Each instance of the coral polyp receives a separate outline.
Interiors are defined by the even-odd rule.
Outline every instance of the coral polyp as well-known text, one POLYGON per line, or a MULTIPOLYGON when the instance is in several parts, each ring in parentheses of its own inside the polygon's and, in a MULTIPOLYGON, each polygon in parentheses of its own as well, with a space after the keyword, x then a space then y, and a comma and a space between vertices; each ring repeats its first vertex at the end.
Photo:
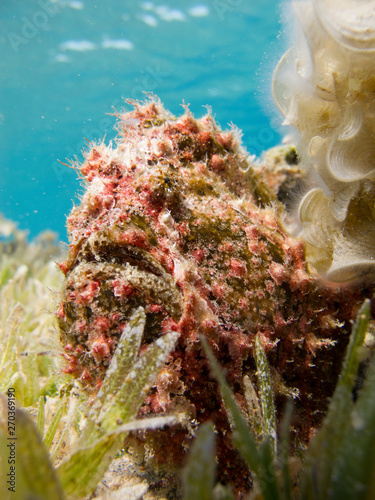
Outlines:
POLYGON ((326 286, 306 270, 303 242, 289 236, 283 228, 278 215, 282 210, 271 190, 255 171, 235 129, 222 132, 210 114, 196 120, 187 108, 179 119, 167 112, 157 100, 143 104, 135 103, 132 111, 118 114, 118 137, 112 145, 92 144, 79 170, 85 182, 85 192, 80 203, 69 216, 70 249, 68 259, 60 266, 65 275, 61 304, 57 314, 67 364, 65 370, 76 375, 89 392, 95 394, 100 386, 119 339, 133 311, 142 305, 146 313, 146 324, 141 351, 147 350, 149 344, 172 330, 180 333, 177 344, 140 410, 143 415, 163 413, 181 415, 181 425, 164 431, 147 431, 146 437, 138 436, 133 443, 141 443, 147 459, 172 471, 184 462, 187 449, 197 424, 212 419, 218 434, 219 478, 225 483, 233 483, 239 492, 249 489, 250 478, 246 465, 230 443, 230 424, 215 381, 210 376, 209 366, 199 336, 205 336, 223 368, 239 404, 246 413, 244 375, 255 381, 254 345, 256 336, 260 339, 270 362, 278 409, 282 407, 287 397, 296 397, 296 416, 295 433, 302 442, 307 442, 319 423, 335 384, 350 322, 357 310, 360 293, 326 286))
POLYGON ((373 273, 375 258, 374 245, 375 237, 374 195, 375 191, 374 105, 375 1, 349 1, 341 2, 334 0, 315 0, 291 3, 299 25, 297 43, 283 56, 274 74, 274 97, 285 118, 284 124, 295 127, 298 132, 298 149, 304 168, 310 172, 311 182, 310 188, 301 201, 299 207, 299 216, 303 226, 302 234, 307 244, 308 259, 320 273, 335 281, 346 281, 373 273))

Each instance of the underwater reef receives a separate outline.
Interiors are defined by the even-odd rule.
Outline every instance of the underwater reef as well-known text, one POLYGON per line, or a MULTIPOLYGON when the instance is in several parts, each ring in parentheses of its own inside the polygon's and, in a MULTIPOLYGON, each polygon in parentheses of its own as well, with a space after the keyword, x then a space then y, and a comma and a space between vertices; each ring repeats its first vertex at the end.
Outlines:
POLYGON ((252 480, 245 462, 231 442, 231 424, 215 380, 210 377, 210 367, 199 337, 204 336, 222 368, 237 402, 246 414, 247 410, 245 379, 256 383, 255 340, 259 339, 269 361, 276 406, 280 413, 288 398, 294 399, 293 442, 297 449, 310 441, 321 421, 336 383, 351 326, 367 289, 329 286, 307 270, 302 241, 289 236, 282 225, 283 206, 262 177, 262 168, 256 173, 236 130, 222 132, 210 114, 196 120, 187 107, 181 118, 174 118, 156 99, 142 104, 134 101, 132 111, 119 113, 117 123, 118 137, 112 144, 92 144, 83 163, 77 167, 86 187, 81 202, 68 217, 70 244, 68 258, 60 266, 65 275, 60 306, 57 313, 60 336, 67 362, 65 372, 74 375, 93 397, 98 392, 124 328, 137 307, 144 308, 146 319, 140 352, 147 352, 148 346, 170 332, 178 333, 178 340, 140 409, 139 415, 179 415, 179 424, 168 429, 141 432, 128 439, 127 445, 145 466, 171 474, 184 466, 187 451, 198 426, 208 421, 212 421, 217 434, 218 478, 223 484, 232 484, 239 497, 250 488, 252 480))
MULTIPOLYGON (((372 500, 375 496, 375 393, 374 258, 374 100, 375 2, 315 0, 291 3, 298 22, 298 41, 283 57, 274 73, 274 96, 287 124, 293 128, 295 144, 275 147, 258 160, 246 153, 238 129, 222 130, 210 113, 196 119, 185 104, 183 116, 175 117, 152 95, 144 102, 127 101, 131 108, 117 113, 117 137, 107 145, 104 141, 90 144, 82 164, 72 161, 84 187, 83 195, 67 219, 70 249, 63 251, 49 232, 29 244, 25 234, 0 215, 0 479, 8 474, 9 404, 11 399, 17 434, 17 499, 36 498, 43 500, 193 499, 306 500, 372 500)), ((5 483, 0 481, 0 498, 13 498, 5 483)))
POLYGON ((275 101, 285 117, 284 125, 294 128, 294 137, 301 165, 309 176, 308 188, 299 203, 299 216, 302 226, 299 234, 307 243, 307 258, 312 265, 329 279, 340 282, 366 277, 374 272, 375 250, 374 180, 375 176, 374 120, 375 104, 373 97, 375 88, 375 2, 348 0, 344 2, 333 0, 312 0, 314 1, 292 2, 291 7, 295 15, 297 27, 297 39, 280 61, 274 73, 273 90, 275 101))
MULTIPOLYGON (((45 500, 98 499, 103 500, 178 499, 230 499, 239 498, 275 500, 290 499, 374 499, 375 441, 375 403, 374 322, 370 320, 370 300, 364 301, 352 330, 338 380, 323 421, 307 449, 293 447, 295 419, 288 404, 281 416, 275 414, 273 377, 259 336, 254 341, 255 385, 248 376, 244 378, 246 404, 238 405, 214 354, 202 336, 202 353, 209 358, 210 382, 217 381, 230 423, 231 440, 251 472, 253 483, 249 495, 218 482, 216 453, 219 435, 210 420, 194 429, 195 436, 189 449, 186 468, 177 477, 155 467, 148 467, 124 442, 131 432, 151 433, 162 427, 168 435, 173 427, 181 425, 181 413, 167 416, 136 418, 168 357, 177 346, 178 331, 171 331, 155 340, 139 353, 146 325, 146 315, 142 306, 135 310, 124 328, 100 389, 94 397, 71 375, 63 373, 64 353, 58 342, 51 312, 59 297, 62 275, 50 257, 61 261, 62 248, 57 245, 53 234, 46 233, 29 243, 24 232, 17 229, 13 223, 0 217, 0 474, 0 496, 3 500, 33 498, 45 500), (9 395, 16 398, 15 420, 17 443, 16 492, 9 491, 4 478, 10 473, 8 442, 9 395)), ((277 163, 283 179, 288 166, 279 164, 286 148, 280 148, 277 163)), ((242 470, 233 468, 231 485, 242 470)), ((229 454, 226 463, 228 468, 233 457, 229 454)))

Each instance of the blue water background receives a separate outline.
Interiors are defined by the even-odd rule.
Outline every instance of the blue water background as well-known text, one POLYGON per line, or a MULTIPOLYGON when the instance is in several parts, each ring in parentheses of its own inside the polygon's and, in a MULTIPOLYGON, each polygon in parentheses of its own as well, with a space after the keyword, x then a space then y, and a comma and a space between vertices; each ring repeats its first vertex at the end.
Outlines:
POLYGON ((182 114, 182 102, 188 103, 195 116, 203 116, 208 104, 221 126, 226 129, 231 122, 243 130, 243 141, 249 152, 256 155, 281 141, 277 125, 281 120, 274 114, 270 88, 270 75, 284 47, 278 41, 280 9, 278 0, 183 0, 154 2, 122 0, 91 1, 87 0, 0 0, 0 210, 6 217, 14 220, 33 237, 43 230, 51 229, 59 233, 60 239, 66 241, 65 219, 82 191, 76 172, 60 164, 77 156, 82 160, 82 149, 88 140, 114 137, 113 126, 116 119, 108 114, 124 105, 122 98, 142 99, 145 92, 152 92, 161 98, 165 106, 175 114, 182 114))

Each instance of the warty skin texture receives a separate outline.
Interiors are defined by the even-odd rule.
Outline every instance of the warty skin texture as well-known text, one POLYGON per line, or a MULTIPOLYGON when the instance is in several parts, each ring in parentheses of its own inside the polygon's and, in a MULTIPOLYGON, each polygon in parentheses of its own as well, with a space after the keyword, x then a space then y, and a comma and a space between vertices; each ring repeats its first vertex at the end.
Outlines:
POLYGON ((209 114, 197 121, 186 108, 183 117, 176 118, 166 112, 158 100, 144 104, 134 103, 134 110, 118 116, 118 138, 113 145, 93 144, 79 170, 85 182, 85 193, 68 218, 70 249, 68 259, 60 266, 66 276, 57 313, 61 339, 67 360, 66 371, 76 375, 89 393, 96 394, 122 330, 132 310, 140 305, 146 308, 147 320, 142 350, 153 340, 171 329, 180 332, 178 344, 148 395, 140 413, 144 415, 160 413, 180 413, 183 423, 168 430, 147 432, 132 439, 132 446, 142 445, 146 460, 170 472, 184 463, 188 447, 197 424, 210 420, 214 422, 218 437, 219 480, 234 485, 238 498, 251 486, 250 474, 230 441, 230 424, 198 337, 205 335, 223 369, 239 404, 246 414, 243 379, 246 374, 255 382, 255 364, 252 356, 255 337, 259 335, 271 366, 277 405, 280 412, 288 396, 295 398, 294 438, 307 443, 320 421, 336 381, 350 325, 365 291, 327 286, 306 270, 303 242, 287 235, 280 221, 281 207, 261 177, 261 171, 256 175, 236 131, 221 132, 209 114))

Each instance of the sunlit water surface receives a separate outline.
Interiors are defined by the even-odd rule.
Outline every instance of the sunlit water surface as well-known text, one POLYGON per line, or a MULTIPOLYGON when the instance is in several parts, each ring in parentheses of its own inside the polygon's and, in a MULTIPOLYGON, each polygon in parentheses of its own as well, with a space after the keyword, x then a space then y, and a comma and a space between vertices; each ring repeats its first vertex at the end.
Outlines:
POLYGON ((66 241, 65 218, 82 190, 75 171, 59 164, 77 155, 82 160, 81 152, 87 140, 113 137, 114 117, 108 114, 123 106, 123 98, 143 99, 145 91, 155 93, 174 114, 181 114, 183 102, 188 103, 196 116, 204 115, 208 104, 223 129, 234 123, 243 131, 243 141, 250 153, 259 155, 261 151, 278 143, 280 139, 277 127, 278 117, 274 115, 269 82, 273 67, 284 48, 277 41, 280 11, 277 0, 216 0, 208 1, 184 0, 153 2, 110 0, 99 2, 84 0, 0 0, 0 212, 18 222, 20 228, 29 230, 31 237, 48 228, 58 232, 61 239, 66 241))

